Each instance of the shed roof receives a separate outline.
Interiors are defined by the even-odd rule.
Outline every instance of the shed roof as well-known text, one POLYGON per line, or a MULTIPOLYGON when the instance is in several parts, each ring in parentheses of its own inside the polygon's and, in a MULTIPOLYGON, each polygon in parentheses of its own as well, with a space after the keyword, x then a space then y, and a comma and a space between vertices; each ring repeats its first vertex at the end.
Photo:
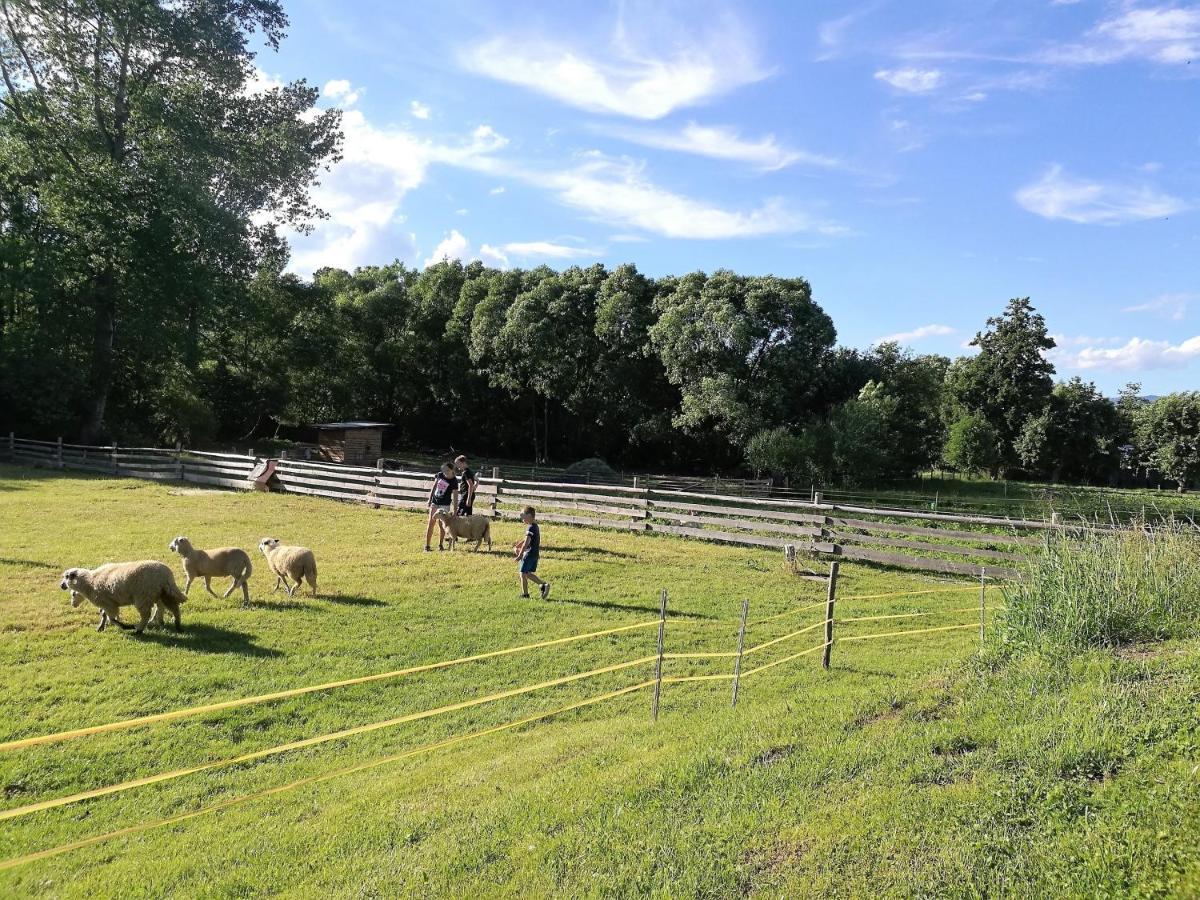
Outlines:
POLYGON ((346 421, 330 423, 318 424, 315 427, 322 430, 340 430, 363 429, 379 429, 391 427, 391 423, 364 421, 346 421))

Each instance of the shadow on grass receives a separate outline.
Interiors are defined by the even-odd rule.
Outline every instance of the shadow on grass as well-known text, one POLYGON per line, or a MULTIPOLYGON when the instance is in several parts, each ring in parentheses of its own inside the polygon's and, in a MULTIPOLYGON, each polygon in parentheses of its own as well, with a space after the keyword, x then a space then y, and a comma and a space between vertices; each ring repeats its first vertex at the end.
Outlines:
POLYGON ((175 632, 169 623, 166 629, 147 629, 138 639, 166 646, 195 652, 221 654, 234 654, 251 657, 264 658, 279 657, 284 655, 281 651, 271 648, 256 646, 254 635, 205 624, 185 624, 181 632, 175 632))
POLYGON ((846 672, 863 675, 869 675, 893 679, 897 677, 897 673, 895 672, 871 669, 850 665, 838 665, 835 652, 832 661, 832 667, 841 671, 846 672))
POLYGON ((379 599, 357 595, 331 594, 329 595, 322 595, 319 599, 339 604, 355 606, 369 606, 373 607, 386 606, 387 604, 379 599))
MULTIPOLYGON (((557 597, 552 594, 547 603, 560 603, 577 605, 605 609, 653 614, 658 616, 659 610, 657 605, 645 605, 625 604, 608 601, 557 597)), ((672 611, 668 611, 668 619, 689 619, 714 620, 719 617, 706 614, 672 611)))
POLYGON ((35 560, 12 558, 4 558, 0 557, 0 565, 9 565, 45 569, 55 571, 61 571, 60 567, 56 564, 35 560))
POLYGON ((598 547, 583 546, 579 547, 568 547, 557 550, 552 549, 540 551, 542 555, 554 559, 585 559, 589 557, 600 556, 622 559, 638 559, 637 555, 598 547))

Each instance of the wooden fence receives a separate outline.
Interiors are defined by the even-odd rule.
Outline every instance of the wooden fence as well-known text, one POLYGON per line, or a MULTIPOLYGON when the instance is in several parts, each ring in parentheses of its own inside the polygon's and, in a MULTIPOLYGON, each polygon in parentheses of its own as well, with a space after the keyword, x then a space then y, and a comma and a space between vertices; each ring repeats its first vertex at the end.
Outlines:
MULTIPOLYGON (((480 477, 474 511, 503 519, 517 519, 524 504, 535 505, 544 522, 638 531, 756 547, 785 549, 940 573, 978 575, 983 568, 997 578, 1018 578, 1019 567, 1050 531, 1069 527, 1053 522, 824 503, 820 495, 812 502, 604 484, 591 485, 480 477)), ((249 476, 267 460, 238 454, 108 446, 88 446, 20 439, 11 434, 0 445, 0 458, 19 464, 240 489, 255 487, 249 476)), ((391 508, 426 509, 432 474, 286 459, 275 460, 273 490, 391 508)))

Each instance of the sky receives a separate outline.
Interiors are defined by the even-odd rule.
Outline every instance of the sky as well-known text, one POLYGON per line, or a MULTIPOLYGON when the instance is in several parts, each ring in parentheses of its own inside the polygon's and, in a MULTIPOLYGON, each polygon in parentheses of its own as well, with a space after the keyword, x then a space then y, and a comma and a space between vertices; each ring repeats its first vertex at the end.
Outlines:
POLYGON ((454 2, 397 4, 380 0, 288 0, 289 36, 278 52, 263 51, 256 61, 265 84, 302 78, 321 89, 320 105, 343 109, 344 157, 313 192, 329 217, 291 240, 293 272, 401 261, 418 268, 447 257, 512 267, 633 263, 652 276, 719 269, 809 279, 815 299, 834 319, 840 344, 862 348, 892 338, 918 351, 957 355, 1011 297, 1030 297, 1060 344, 1050 355, 1061 378, 1080 375, 1110 394, 1134 380, 1150 395, 1200 387, 1200 4, 1101 0, 789 2, 454 2))

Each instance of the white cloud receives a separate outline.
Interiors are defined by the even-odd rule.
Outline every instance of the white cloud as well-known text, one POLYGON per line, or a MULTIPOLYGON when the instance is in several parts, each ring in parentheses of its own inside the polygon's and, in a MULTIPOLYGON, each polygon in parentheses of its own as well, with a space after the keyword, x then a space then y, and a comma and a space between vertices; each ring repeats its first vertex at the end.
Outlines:
POLYGON ((773 134, 754 140, 743 139, 734 129, 720 126, 704 126, 691 122, 678 131, 667 131, 631 128, 627 129, 605 129, 605 133, 644 146, 693 154, 731 161, 743 162, 765 171, 777 170, 796 163, 825 168, 837 168, 843 164, 835 158, 792 149, 779 144, 773 134))
POLYGON ((910 331, 901 332, 881 337, 872 342, 876 345, 891 342, 906 344, 928 337, 945 336, 955 333, 955 328, 942 324, 928 324, 916 328, 910 331))
POLYGON ((286 82, 278 76, 270 74, 254 65, 243 89, 243 95, 250 96, 278 89, 286 86, 286 82))
POLYGON ((920 69, 912 67, 906 67, 899 69, 881 69, 875 73, 874 77, 898 90, 909 93, 925 93, 935 90, 943 82, 943 73, 936 69, 920 69))
POLYGON ((481 246, 479 253, 479 258, 486 264, 496 268, 507 268, 510 264, 507 256, 501 248, 494 247, 486 243, 481 246))
POLYGON ((470 243, 457 229, 452 229, 434 249, 430 256, 423 261, 425 268, 440 262, 457 260, 469 258, 470 243))
POLYGON ((350 81, 346 79, 335 79, 327 82, 324 86, 321 93, 325 98, 338 101, 341 106, 348 107, 356 103, 362 93, 361 89, 354 89, 350 81))
POLYGON ((1185 318, 1189 304, 1198 298, 1197 294, 1181 293, 1167 293, 1141 304, 1124 307, 1121 312, 1130 313, 1153 313, 1169 319, 1179 321, 1185 318))
POLYGON ((591 111, 645 119, 658 119, 679 108, 691 106, 767 76, 757 59, 757 50, 742 25, 729 14, 699 14, 689 17, 691 23, 703 22, 705 31, 661 13, 639 10, 638 21, 627 21, 633 17, 628 8, 623 8, 604 55, 595 55, 594 48, 603 42, 593 41, 588 50, 574 49, 566 44, 566 35, 538 38, 516 33, 496 36, 462 50, 460 63, 471 71, 541 93, 564 103, 591 111))
POLYGON ((424 104, 417 100, 412 100, 410 106, 410 112, 412 116, 418 119, 425 120, 429 119, 431 113, 431 109, 428 105, 424 104))
POLYGON ((1200 55, 1200 6, 1163 5, 1154 7, 1126 7, 1118 14, 1100 22, 1078 42, 1051 46, 1039 55, 1043 62, 1062 65, 1103 65, 1133 59, 1141 59, 1161 64, 1176 65, 1184 64, 1200 55))
POLYGON ((1114 347, 1085 346, 1077 351, 1052 351, 1048 355, 1056 365, 1066 369, 1135 372, 1157 369, 1185 367, 1200 356, 1200 336, 1194 336, 1176 345, 1164 340, 1160 341, 1132 337, 1125 344, 1114 347))
POLYGON ((1183 201, 1146 185, 1096 182, 1070 176, 1058 165, 1052 165, 1041 178, 1019 189, 1016 194, 1016 201, 1027 210, 1048 219, 1059 219, 1082 224, 1113 224, 1168 216, 1184 211, 1188 207, 1183 201))
POLYGON ((548 241, 532 241, 528 242, 511 242, 503 245, 502 249, 505 253, 523 257, 533 257, 557 259, 594 258, 603 255, 603 251, 598 249, 560 244, 548 241))
POLYGON ((494 195, 499 195, 505 193, 506 187, 502 185, 494 187, 489 190, 489 194, 494 195))

